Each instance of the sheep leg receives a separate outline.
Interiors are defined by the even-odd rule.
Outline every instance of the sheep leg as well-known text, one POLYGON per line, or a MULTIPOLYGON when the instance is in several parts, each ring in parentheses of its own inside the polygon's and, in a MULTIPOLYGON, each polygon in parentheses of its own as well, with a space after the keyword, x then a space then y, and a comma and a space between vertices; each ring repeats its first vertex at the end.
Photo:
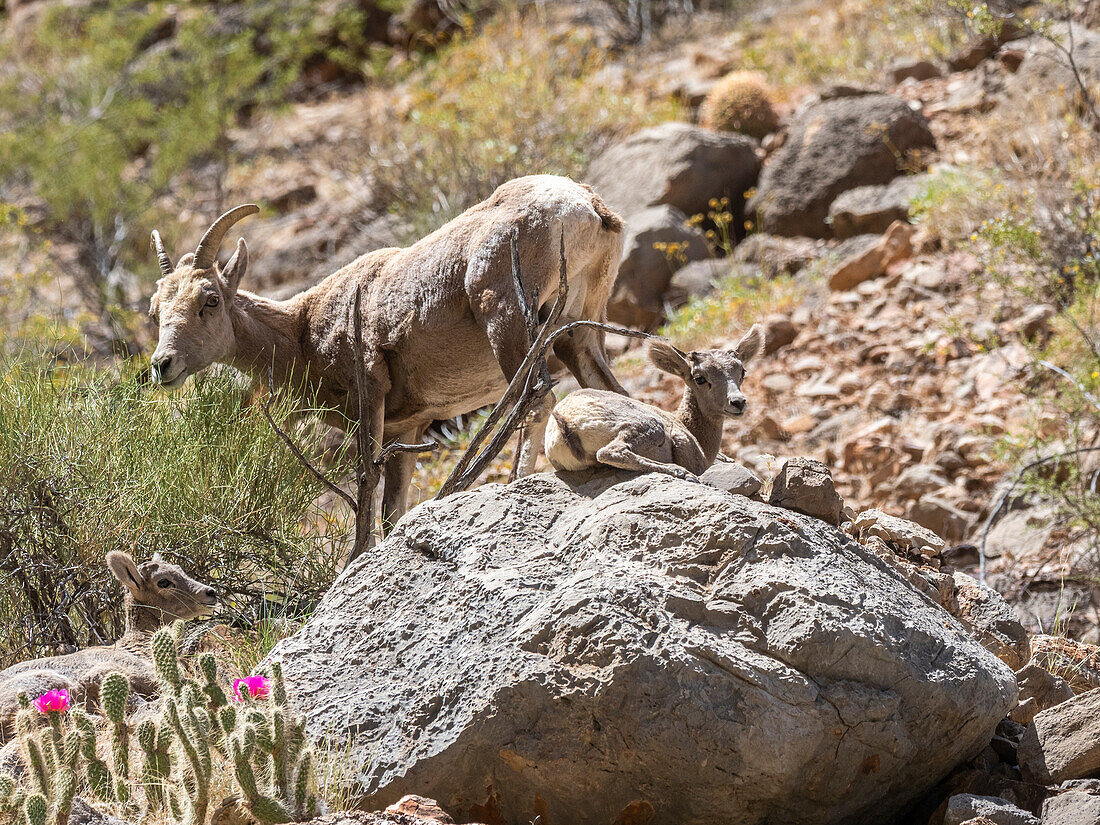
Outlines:
MULTIPOLYGON (((475 313, 484 324, 492 350, 507 381, 511 382, 522 364, 531 345, 528 329, 516 296, 495 296, 475 313)), ((544 399, 537 403, 520 432, 512 477, 520 477, 532 473, 542 444, 542 438, 550 411, 553 405, 553 395, 547 391, 544 399)))
POLYGON ((543 398, 539 406, 530 413, 520 432, 519 443, 513 464, 510 480, 523 477, 534 473, 538 456, 544 441, 546 427, 555 403, 553 393, 547 393, 543 398))
MULTIPOLYGON (((387 459, 384 469, 384 488, 381 506, 382 533, 384 537, 408 509, 408 490, 411 485, 418 457, 416 453, 401 452, 392 455, 387 459)), ((422 429, 394 440, 418 443, 422 441, 425 431, 422 429)))
POLYGON ((634 439, 627 433, 621 433, 597 451, 596 458, 601 464, 634 472, 656 472, 670 475, 685 480, 697 480, 697 476, 678 465, 657 461, 640 454, 637 450, 658 444, 665 436, 664 432, 654 431, 635 435, 634 439))

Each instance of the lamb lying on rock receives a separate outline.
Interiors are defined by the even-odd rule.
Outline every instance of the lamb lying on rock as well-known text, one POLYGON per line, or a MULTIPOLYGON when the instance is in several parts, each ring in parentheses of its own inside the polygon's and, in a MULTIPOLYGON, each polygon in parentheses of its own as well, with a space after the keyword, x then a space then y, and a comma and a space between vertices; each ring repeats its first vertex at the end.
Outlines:
POLYGON ((125 589, 124 603, 125 631, 113 645, 91 647, 69 654, 24 661, 0 671, 0 743, 6 742, 11 735, 20 692, 33 697, 52 690, 66 689, 74 702, 92 704, 97 700, 100 680, 110 671, 120 671, 128 675, 134 694, 153 697, 157 691, 157 678, 148 650, 149 639, 156 630, 177 620, 210 616, 217 601, 216 592, 208 586, 188 576, 179 566, 165 562, 157 555, 138 566, 127 553, 115 551, 106 555, 107 566, 125 589))
POLYGON ((732 350, 708 350, 685 353, 668 343, 652 341, 647 355, 656 368, 679 377, 685 382, 685 391, 677 412, 670 414, 658 408, 612 392, 588 389, 573 392, 556 404, 545 434, 545 454, 557 470, 576 471, 602 465, 641 472, 660 472, 684 479, 694 479, 712 464, 720 448, 724 419, 743 415, 747 402, 740 388, 746 374, 745 367, 763 346, 763 327, 754 325, 732 350))

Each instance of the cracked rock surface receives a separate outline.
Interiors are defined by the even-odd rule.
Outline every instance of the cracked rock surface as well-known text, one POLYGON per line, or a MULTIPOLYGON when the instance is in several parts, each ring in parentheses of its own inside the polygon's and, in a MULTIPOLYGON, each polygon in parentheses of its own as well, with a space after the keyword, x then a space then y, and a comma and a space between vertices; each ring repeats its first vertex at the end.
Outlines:
POLYGON ((307 625, 270 654, 282 662, 293 699, 308 715, 312 733, 346 749, 364 808, 382 807, 413 791, 434 797, 460 821, 607 823, 612 821, 782 823, 886 822, 988 743, 997 723, 1016 702, 1013 672, 973 639, 957 621, 852 538, 818 520, 668 475, 534 475, 509 486, 491 485, 420 506, 404 517, 384 544, 346 569, 307 625))

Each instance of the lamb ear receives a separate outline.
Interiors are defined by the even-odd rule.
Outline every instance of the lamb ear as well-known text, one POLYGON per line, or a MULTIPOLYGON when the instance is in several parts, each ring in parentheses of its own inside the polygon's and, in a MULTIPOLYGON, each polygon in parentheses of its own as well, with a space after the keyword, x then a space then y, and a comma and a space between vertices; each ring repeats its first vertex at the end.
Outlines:
POLYGON ((121 551, 111 551, 105 556, 108 567, 119 582, 133 593, 137 593, 143 588, 143 578, 137 566, 130 555, 121 551))
POLYGON ((745 365, 751 360, 759 354, 764 344, 764 332, 763 327, 759 324, 754 324, 750 329, 737 344, 734 349, 735 356, 745 365))
POLYGON ((686 381, 690 378, 691 368, 686 355, 675 347, 663 341, 650 341, 648 348, 648 356, 651 362, 660 370, 680 377, 686 381))
POLYGON ((226 282, 230 295, 234 295, 248 266, 248 254, 246 244, 243 238, 239 238, 236 250, 221 273, 226 282))

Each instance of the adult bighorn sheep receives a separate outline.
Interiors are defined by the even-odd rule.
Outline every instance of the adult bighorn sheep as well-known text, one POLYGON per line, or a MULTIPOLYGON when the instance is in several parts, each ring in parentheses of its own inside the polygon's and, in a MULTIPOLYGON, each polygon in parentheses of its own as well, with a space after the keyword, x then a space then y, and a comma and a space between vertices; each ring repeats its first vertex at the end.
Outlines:
POLYGON ((133 693, 147 698, 158 694, 158 681, 148 648, 152 635, 160 628, 177 620, 211 616, 217 601, 216 591, 186 574, 179 566, 164 561, 157 555, 139 565, 125 552, 113 551, 106 555, 107 567, 124 588, 124 633, 113 645, 89 647, 73 653, 24 661, 0 671, 0 744, 11 736, 20 692, 33 697, 54 689, 66 689, 74 701, 92 705, 98 698, 99 684, 104 676, 113 671, 123 672, 129 677, 133 693))
MULTIPOLYGON (((173 264, 157 232, 152 237, 162 274, 150 311, 161 332, 152 360, 153 377, 166 387, 177 387, 190 375, 216 362, 229 363, 262 384, 272 367, 276 383, 314 393, 321 403, 337 411, 328 421, 342 429, 359 420, 351 313, 356 288, 360 288, 369 434, 376 448, 393 441, 418 442, 431 422, 467 413, 496 401, 521 364, 532 342, 511 274, 511 234, 517 229, 523 290, 545 319, 559 285, 559 245, 564 234, 568 289, 566 306, 556 326, 583 319, 602 321, 622 252, 622 222, 589 188, 564 177, 541 175, 518 178, 501 185, 491 196, 410 247, 381 249, 361 256, 315 286, 282 302, 238 290, 249 259, 244 239, 223 268, 215 260, 220 243, 232 224, 258 211, 255 205, 238 206, 219 217, 203 236, 195 252, 173 264)), ((600 331, 582 328, 555 343, 554 352, 583 386, 626 394, 607 367, 600 331)), ((383 525, 392 524, 403 512, 417 457, 407 453, 389 457, 384 468, 383 525)), ((520 461, 520 475, 532 471, 553 398, 548 397, 530 425, 520 461)))
POLYGON ((686 479, 695 478, 711 465, 719 452, 725 418, 743 415, 747 402, 740 388, 745 376, 745 365, 758 353, 763 343, 762 327, 754 325, 732 350, 709 350, 684 353, 666 342, 650 342, 648 356, 656 368, 682 378, 686 387, 677 411, 671 414, 651 405, 619 395, 591 389, 578 390, 564 397, 554 408, 545 432, 545 450, 548 460, 559 470, 575 471, 602 465, 642 472, 660 472, 686 479))

